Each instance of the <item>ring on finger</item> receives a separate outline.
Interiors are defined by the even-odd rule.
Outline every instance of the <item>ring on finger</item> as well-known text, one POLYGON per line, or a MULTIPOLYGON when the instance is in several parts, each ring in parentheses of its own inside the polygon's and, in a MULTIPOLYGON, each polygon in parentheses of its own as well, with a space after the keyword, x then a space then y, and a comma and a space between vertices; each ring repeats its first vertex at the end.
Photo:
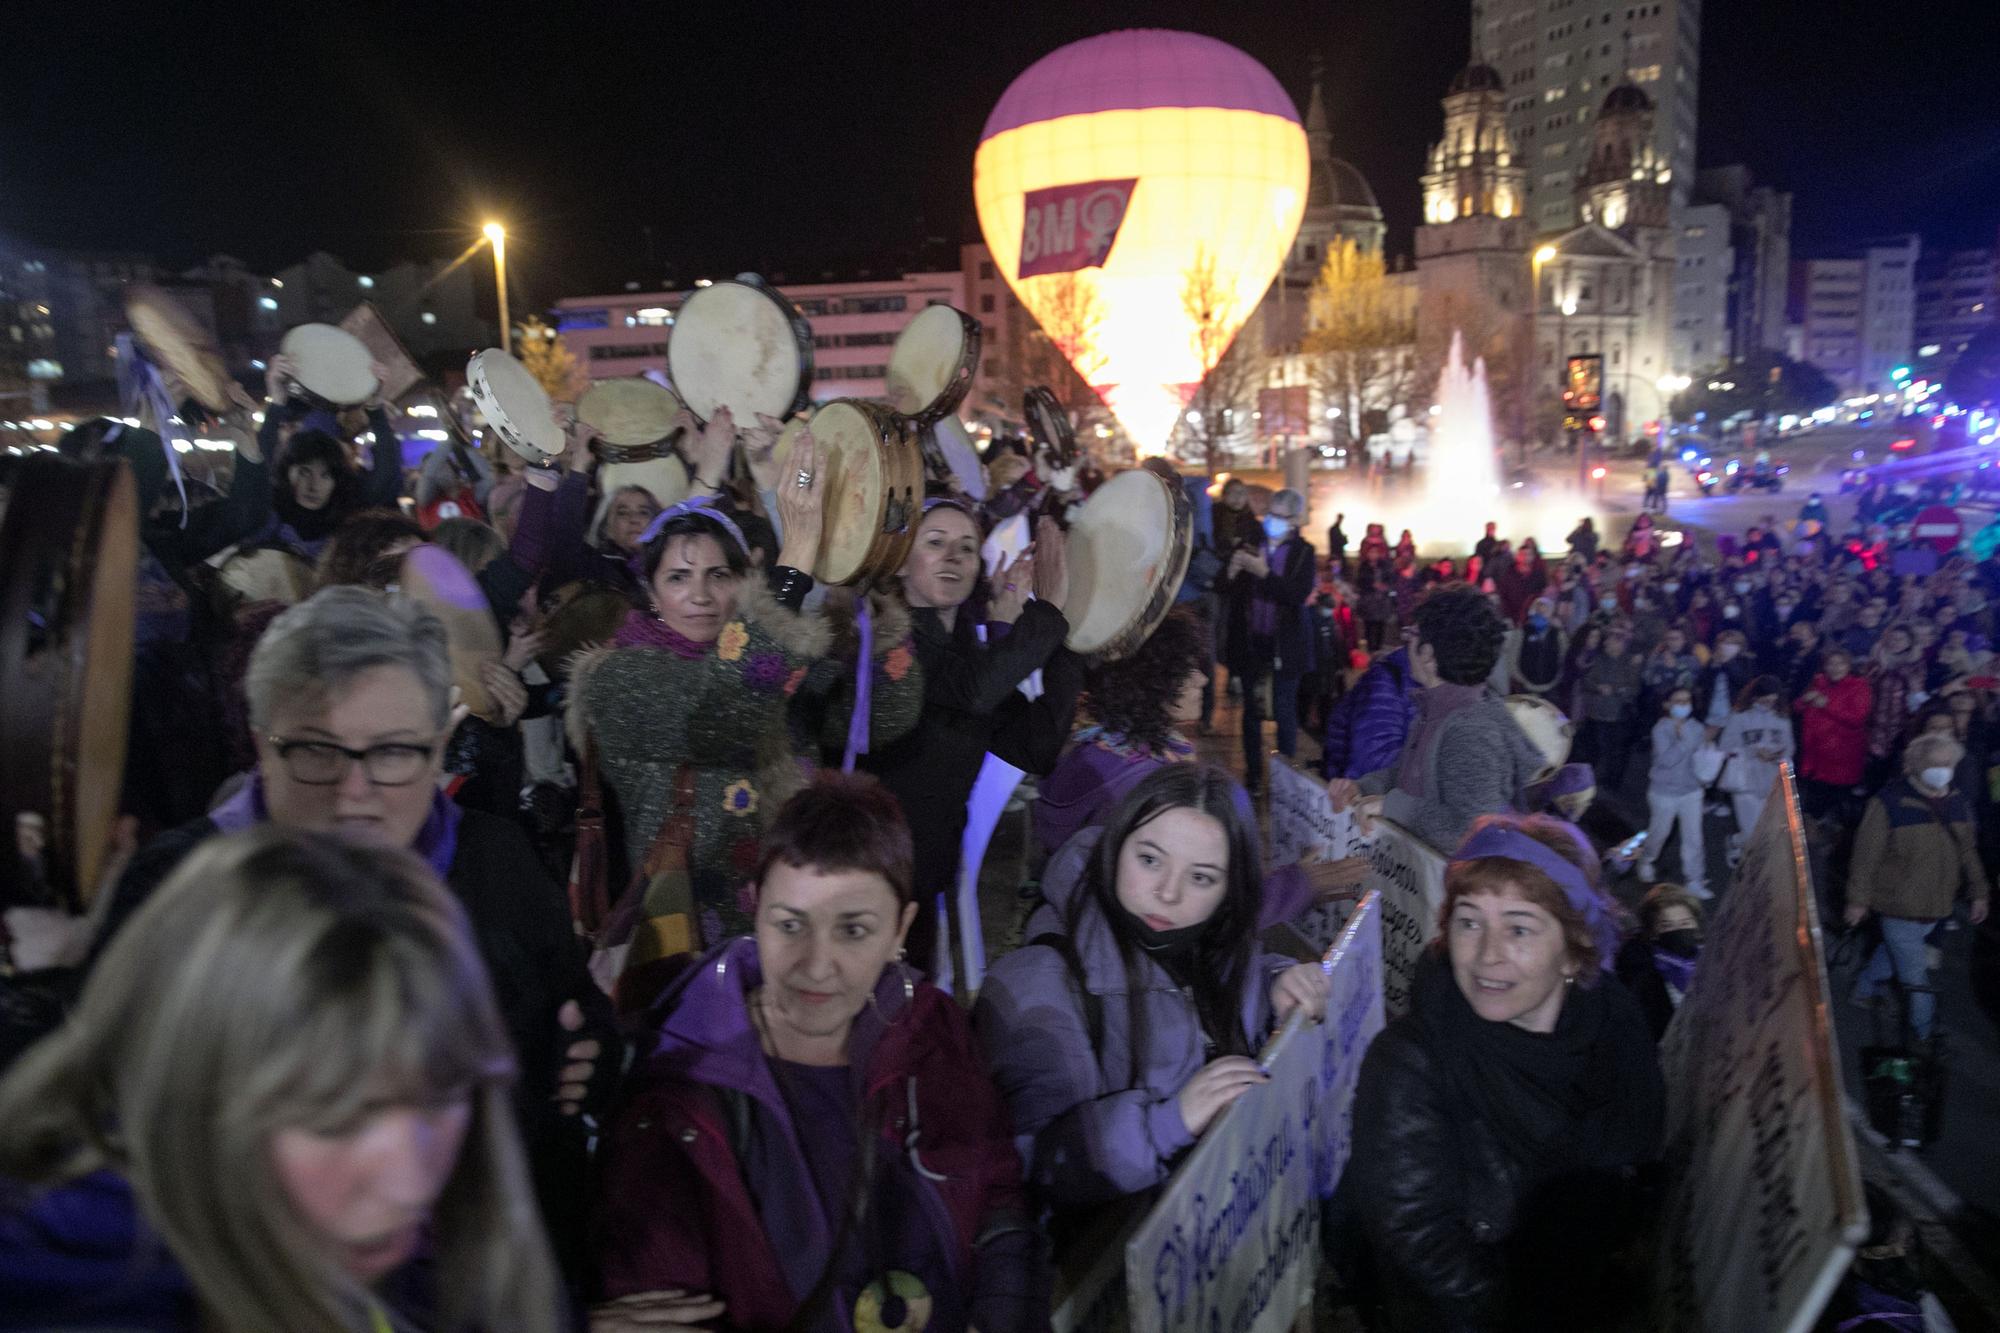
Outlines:
POLYGON ((800 488, 805 488, 810 486, 813 480, 813 473, 802 469, 796 473, 796 483, 800 488))

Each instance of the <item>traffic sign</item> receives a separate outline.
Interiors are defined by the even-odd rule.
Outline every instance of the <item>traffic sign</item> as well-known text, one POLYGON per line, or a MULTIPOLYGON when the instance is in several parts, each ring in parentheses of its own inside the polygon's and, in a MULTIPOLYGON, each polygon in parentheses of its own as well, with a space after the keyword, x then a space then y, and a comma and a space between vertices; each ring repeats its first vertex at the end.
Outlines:
POLYGON ((1956 509, 1945 505, 1932 505, 1919 512, 1912 523, 1911 534, 1912 539, 1930 542, 1940 554, 1949 554, 1959 545, 1964 533, 1963 523, 1956 509))

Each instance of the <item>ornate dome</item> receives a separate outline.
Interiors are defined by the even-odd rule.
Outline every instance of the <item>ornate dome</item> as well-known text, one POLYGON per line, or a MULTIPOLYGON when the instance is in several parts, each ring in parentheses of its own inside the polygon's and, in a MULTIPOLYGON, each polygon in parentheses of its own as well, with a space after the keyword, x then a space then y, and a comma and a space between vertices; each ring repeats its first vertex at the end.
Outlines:
MULTIPOLYGON (((1316 187, 1324 181, 1325 197, 1312 199, 1311 203, 1329 205, 1338 209, 1358 209, 1379 218, 1380 210, 1376 196, 1362 174, 1351 164, 1340 158, 1330 158, 1324 161, 1324 176, 1314 181, 1316 187)), ((1323 164, 1315 163, 1316 168, 1323 164)))
POLYGON ((1485 63, 1475 63, 1468 66, 1453 79, 1447 95, 1454 95, 1470 92, 1504 92, 1504 83, 1498 71, 1485 63))
POLYGON ((1603 102, 1600 114, 1605 116, 1626 113, 1651 113, 1654 109, 1653 103, 1644 91, 1631 82, 1623 82, 1612 89, 1603 102))

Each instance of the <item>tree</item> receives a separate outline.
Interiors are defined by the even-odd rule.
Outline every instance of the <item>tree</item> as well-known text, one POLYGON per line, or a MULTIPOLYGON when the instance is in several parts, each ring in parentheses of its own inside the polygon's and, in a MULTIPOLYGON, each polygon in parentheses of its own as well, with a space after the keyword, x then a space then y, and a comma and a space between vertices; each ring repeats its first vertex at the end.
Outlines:
POLYGON ((1314 379, 1326 401, 1342 410, 1341 421, 1350 439, 1360 442, 1365 413, 1409 401, 1416 389, 1416 311, 1405 290, 1390 281, 1381 253, 1364 250, 1348 238, 1333 242, 1309 293, 1307 327, 1302 348, 1312 368, 1314 379))
POLYGON ((560 333, 531 315, 518 327, 515 343, 522 364, 553 399, 560 402, 574 402, 589 386, 588 375, 569 350, 560 333))
POLYGON ((1217 277, 1215 257, 1203 246, 1197 249, 1193 263, 1184 275, 1182 304, 1191 326, 1190 339, 1203 373, 1192 402, 1194 416, 1185 422, 1191 438, 1201 447, 1205 465, 1211 473, 1223 465, 1221 447, 1240 419, 1247 420, 1256 389, 1264 382, 1266 369, 1257 336, 1245 336, 1236 314, 1234 291, 1217 277))
POLYGON ((1944 391, 1947 399, 1963 407, 1990 405, 2000 400, 2000 322, 1989 326, 1971 338, 1944 378, 1944 391))
POLYGON ((1015 311, 1008 360, 1014 382, 1004 396, 996 392, 996 407, 1010 418, 1020 413, 1023 395, 1029 387, 1046 386, 1067 414, 1079 440, 1111 420, 1108 409, 1090 384, 1103 373, 1107 358, 1099 346, 1106 309, 1093 279, 1086 271, 1038 276, 1029 280, 1034 309, 1015 311))
POLYGON ((1674 397, 1671 408, 1677 420, 1690 421, 1700 412, 1717 425, 1746 414, 1761 419, 1789 414, 1806 415, 1833 402, 1839 393, 1832 381, 1814 365, 1761 349, 1696 376, 1691 386, 1674 397))

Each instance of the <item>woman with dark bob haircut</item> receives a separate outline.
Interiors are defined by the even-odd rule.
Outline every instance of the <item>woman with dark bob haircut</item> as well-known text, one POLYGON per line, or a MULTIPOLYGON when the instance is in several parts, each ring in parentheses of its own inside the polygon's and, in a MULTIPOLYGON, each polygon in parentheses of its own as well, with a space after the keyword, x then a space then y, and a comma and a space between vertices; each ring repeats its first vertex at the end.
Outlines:
POLYGON ((712 952, 655 1009, 660 1035, 633 1072, 634 1096, 612 1125, 605 1146, 605 1208, 595 1238, 604 1298, 591 1317, 594 1333, 692 1323, 750 1330, 918 1327, 1012 1333, 1048 1327, 1040 1240, 1030 1222, 1006 1117, 960 1007, 904 961, 904 942, 915 917, 912 836, 895 799, 872 778, 826 772, 783 806, 764 835, 755 878, 755 931, 712 952))
MULTIPOLYGON (((568 724, 572 745, 602 777, 622 822, 623 873, 606 873, 613 892, 642 876, 644 896, 619 992, 620 1004, 643 1005, 658 989, 658 964, 749 931, 753 907, 746 886, 765 818, 796 790, 824 750, 852 740, 858 634, 821 612, 801 610, 819 545, 825 481, 807 434, 794 461, 796 477, 778 493, 785 547, 761 579, 750 577, 749 543, 737 518, 708 496, 662 510, 639 541, 649 606, 629 612, 612 645, 580 654, 572 668, 568 724)), ((892 598, 872 597, 871 705, 859 728, 866 743, 881 744, 914 726, 922 702, 922 674, 914 662, 907 611, 892 598)))
POLYGON ((1439 936, 1419 962, 1409 1010, 1378 1035, 1365 1057, 1355 1098, 1353 1152, 1341 1195, 1362 1234, 1382 1326, 1393 1330, 1614 1328, 1644 1281, 1615 1261, 1642 1216, 1638 1173, 1661 1156, 1665 1088, 1650 1029, 1637 1004, 1610 971, 1619 941, 1613 907, 1598 885, 1597 858, 1579 830, 1550 816, 1489 816, 1476 822, 1447 867, 1439 936))
POLYGON ((1257 943, 1263 891, 1257 826, 1232 777, 1215 766, 1170 763, 1149 774, 1126 795, 1102 827, 1083 830, 1052 860, 1042 880, 1043 903, 1028 925, 1029 945, 997 961, 973 1012, 996 1084, 1007 1101, 1037 1201, 1073 1224, 1079 1212, 1156 1186, 1228 1105, 1268 1080, 1253 1057, 1272 1029, 1296 1010, 1323 1015, 1327 982, 1319 967, 1259 953, 1257 943))

